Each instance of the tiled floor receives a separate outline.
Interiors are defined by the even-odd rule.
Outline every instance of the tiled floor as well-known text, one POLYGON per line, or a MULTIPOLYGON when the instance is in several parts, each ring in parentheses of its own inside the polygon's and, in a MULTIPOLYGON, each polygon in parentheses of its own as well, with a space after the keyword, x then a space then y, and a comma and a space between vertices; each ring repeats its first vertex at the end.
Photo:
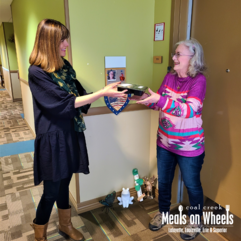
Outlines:
MULTIPOLYGON (((29 225, 35 217, 36 208, 41 197, 43 190, 42 185, 34 186, 33 181, 33 152, 0 157, 0 241, 34 241, 34 231, 29 225)), ((136 202, 127 209, 124 209, 116 203, 113 208, 108 213, 103 212, 101 208, 78 215, 74 209, 72 209, 72 224, 83 233, 86 240, 105 241, 109 240, 116 241, 120 240, 129 241, 146 241, 150 240, 161 241, 176 241, 181 240, 179 233, 169 233, 167 229, 173 226, 167 225, 159 231, 153 232, 149 230, 148 226, 150 220, 158 209, 158 204, 156 200, 147 200, 141 203, 136 202)), ((29 140, 34 139, 31 133, 20 114, 24 112, 23 111, 21 102, 11 102, 6 91, 0 91, 0 145, 29 140)), ((66 240, 58 234, 58 212, 55 204, 53 208, 48 228, 48 240, 59 241, 66 240)), ((194 240, 199 241, 222 241, 226 239, 217 234, 201 234, 194 240)))
POLYGON ((23 112, 22 102, 20 101, 16 102, 12 102, 7 92, 2 90, 1 92, 0 90, 0 145, 5 144, 16 142, 29 140, 34 139, 34 138, 28 127, 20 114, 24 113, 23 112))

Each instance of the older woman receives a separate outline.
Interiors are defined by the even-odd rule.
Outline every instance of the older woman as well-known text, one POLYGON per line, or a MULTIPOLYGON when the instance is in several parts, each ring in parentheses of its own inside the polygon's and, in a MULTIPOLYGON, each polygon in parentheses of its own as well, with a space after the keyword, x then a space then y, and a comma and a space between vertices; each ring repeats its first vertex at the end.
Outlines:
MULTIPOLYGON (((170 211, 171 190, 176 164, 179 165, 186 188, 187 187, 191 209, 189 207, 189 215, 197 215, 198 219, 195 223, 189 223, 190 227, 201 227, 201 220, 203 204, 203 192, 200 180, 200 173, 204 159, 204 132, 202 126, 202 111, 206 88, 206 79, 203 74, 205 67, 202 47, 195 39, 182 41, 177 43, 175 52, 172 56, 174 63, 174 67, 172 73, 168 73, 165 77, 159 89, 156 93, 149 89, 150 95, 144 94, 137 103, 144 104, 155 110, 160 110, 157 143, 157 155, 159 202, 159 211, 150 222, 149 227, 153 231, 159 229, 166 224, 162 222, 162 215, 170 211)), ((190 233, 181 233, 181 237, 185 240, 194 239, 200 232, 192 232, 190 233)))

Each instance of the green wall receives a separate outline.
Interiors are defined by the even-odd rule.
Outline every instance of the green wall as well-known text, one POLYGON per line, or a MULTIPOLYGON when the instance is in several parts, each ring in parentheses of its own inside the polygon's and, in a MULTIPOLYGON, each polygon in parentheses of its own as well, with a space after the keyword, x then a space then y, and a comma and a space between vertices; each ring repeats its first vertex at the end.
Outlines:
POLYGON ((165 26, 164 41, 154 41, 153 44, 153 56, 162 56, 163 60, 162 64, 153 64, 153 80, 152 87, 155 92, 157 91, 161 84, 167 72, 167 68, 169 64, 170 52, 169 54, 170 36, 171 12, 171 0, 155 0, 155 11, 154 24, 159 23, 165 22, 165 26))
MULTIPOLYGON (((152 70, 153 46, 154 0, 100 0, 69 0, 70 21, 71 39, 73 59, 73 65, 76 71, 78 79, 88 91, 95 91, 101 88, 105 85, 105 69, 104 56, 126 56, 126 76, 127 82, 150 86, 152 83, 152 70)), ((102 98, 92 104, 92 107, 105 106, 103 98, 102 98)))
POLYGON ((8 59, 7 54, 7 49, 5 41, 5 37, 4 32, 3 24, 1 24, 0 29, 0 51, 2 66, 3 67, 7 69, 9 69, 8 59))
MULTIPOLYGON (((73 65, 76 71, 78 79, 88 91, 95 91, 101 88, 105 85, 105 69, 104 56, 126 56, 126 78, 127 82, 148 86, 157 91, 167 71, 169 51, 170 31, 171 0, 101 0, 69 0, 71 40, 73 56, 73 65), (165 40, 161 42, 154 42, 154 23, 165 22, 166 26, 165 36, 165 40), (153 55, 159 55, 163 56, 163 63, 158 65, 153 64, 153 55)), ((91 107, 105 106, 104 100, 100 99, 93 103, 91 107)))
POLYGON ((13 33, 13 24, 11 23, 5 22, 4 21, 0 27, 0 53, 2 65, 5 68, 11 70, 17 70, 18 68, 16 54, 15 44, 11 42, 8 41, 8 40, 13 33))
POLYGON ((27 0, 14 0, 11 5, 12 9, 12 13, 14 29, 15 33, 15 41, 17 52, 19 71, 20 77, 25 80, 28 80, 29 57, 32 51, 35 39, 36 32, 38 23, 45 18, 49 18, 57 20, 65 24, 64 5, 64 0, 43 0, 39 1, 27 0))
POLYGON ((5 22, 3 23, 4 27, 4 31, 6 42, 7 49, 9 61, 9 69, 12 70, 18 70, 18 67, 16 53, 15 43, 8 40, 14 33, 13 28, 13 23, 5 22))
MULTIPOLYGON (((76 71, 78 80, 83 84, 87 91, 95 91, 101 88, 105 85, 105 75, 104 56, 126 56, 127 60, 126 77, 128 82, 149 86, 155 91, 158 89, 167 71, 169 55, 171 0, 87 0, 69 0, 69 10, 73 65, 76 71), (154 23, 165 22, 165 41, 153 42, 154 34, 154 23), (163 64, 153 64, 153 56, 158 55, 163 56, 163 64)), ((13 22, 15 33, 15 37, 20 77, 28 81, 28 69, 29 65, 28 60, 32 50, 34 43, 37 26, 40 21, 45 18, 50 18, 58 20, 65 24, 64 9, 64 0, 45 0, 41 1, 23 0, 13 0, 12 7, 13 22)), ((101 99, 93 103, 92 107, 105 106, 104 100, 101 99)))

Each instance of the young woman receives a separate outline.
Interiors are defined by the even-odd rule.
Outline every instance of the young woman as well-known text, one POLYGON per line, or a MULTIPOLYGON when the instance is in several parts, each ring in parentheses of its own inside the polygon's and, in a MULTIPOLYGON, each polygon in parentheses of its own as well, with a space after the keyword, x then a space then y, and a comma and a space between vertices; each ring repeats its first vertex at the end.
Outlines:
MULTIPOLYGON (((189 210, 189 215, 197 215, 199 218, 196 223, 189 223, 187 227, 192 228, 202 227, 201 222, 203 203, 203 192, 200 179, 200 173, 204 159, 205 154, 204 141, 204 132, 202 126, 202 111, 206 88, 206 79, 203 73, 206 68, 204 62, 204 58, 202 46, 196 40, 192 39, 179 42, 173 55, 174 67, 172 73, 168 73, 165 77, 159 89, 156 93, 149 89, 150 95, 144 94, 137 103, 144 104, 155 110, 159 110, 159 125, 157 139, 157 156, 158 178, 159 202, 159 211, 150 222, 149 227, 152 231, 159 230, 164 224, 162 221, 162 214, 169 212, 171 203, 171 190, 176 164, 179 165, 185 185, 188 191, 190 205, 194 208, 189 210)), ((181 233, 181 237, 185 240, 190 240, 196 237, 200 232, 195 231, 181 233)), ((137 100, 136 97, 132 98, 137 100)))
POLYGON ((46 240, 46 232, 51 211, 56 200, 59 217, 59 233, 65 237, 70 237, 74 240, 81 240, 85 237, 71 225, 71 208, 69 204, 69 184, 73 173, 80 173, 89 174, 88 164, 89 164, 84 134, 85 124, 82 113, 87 113, 91 103, 104 96, 119 97, 123 97, 125 91, 119 92, 114 89, 119 83, 112 84, 92 94, 87 94, 85 90, 76 78, 76 73, 68 61, 64 59, 68 45, 69 30, 64 25, 57 21, 49 19, 43 19, 38 26, 34 47, 29 60, 30 64, 29 73, 29 84, 33 98, 36 137, 35 144, 34 167, 34 181, 36 186, 43 181, 43 194, 37 209, 36 216, 32 225, 35 231, 35 240, 40 241, 46 240))

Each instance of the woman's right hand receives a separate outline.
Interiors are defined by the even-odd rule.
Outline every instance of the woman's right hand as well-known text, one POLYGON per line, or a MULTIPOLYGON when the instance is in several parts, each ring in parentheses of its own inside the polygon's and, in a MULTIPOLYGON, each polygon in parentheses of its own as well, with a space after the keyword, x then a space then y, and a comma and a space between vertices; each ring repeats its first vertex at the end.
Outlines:
POLYGON ((121 92, 117 91, 116 86, 122 82, 117 82, 119 83, 115 83, 107 85, 107 86, 100 90, 92 94, 76 97, 75 102, 75 108, 77 108, 85 105, 88 104, 92 103, 101 97, 105 96, 114 97, 126 97, 127 94, 125 92, 128 90, 125 90, 121 92))
POLYGON ((117 86, 118 85, 122 82, 115 82, 117 83, 113 83, 108 85, 102 89, 102 94, 103 96, 116 97, 124 97, 126 96, 125 92, 128 90, 124 90, 120 92, 119 90, 118 92, 116 88, 117 86))
POLYGON ((146 93, 145 92, 142 96, 138 96, 134 95, 133 96, 128 98, 130 100, 138 101, 143 100, 149 97, 149 96, 151 96, 146 93))

